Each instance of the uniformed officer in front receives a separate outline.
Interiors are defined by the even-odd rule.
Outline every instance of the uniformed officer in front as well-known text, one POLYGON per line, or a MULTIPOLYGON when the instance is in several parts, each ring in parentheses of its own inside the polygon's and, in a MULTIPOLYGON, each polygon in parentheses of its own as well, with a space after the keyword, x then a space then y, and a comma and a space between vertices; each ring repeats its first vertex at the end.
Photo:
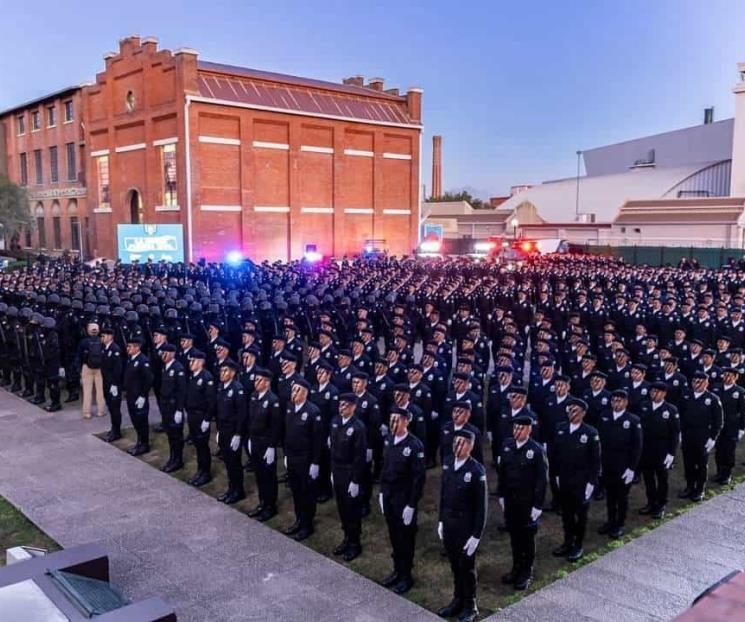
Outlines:
POLYGON ((344 393, 339 396, 339 413, 332 421, 329 442, 331 454, 331 471, 332 483, 344 534, 343 542, 332 552, 346 561, 354 560, 363 551, 360 543, 362 510, 361 485, 366 467, 367 440, 365 424, 354 415, 357 404, 357 396, 353 393, 344 393))
POLYGON ((631 485, 640 460, 642 449, 642 434, 641 423, 638 416, 627 411, 628 395, 626 389, 617 389, 612 392, 611 401, 611 409, 601 416, 599 431, 602 450, 602 480, 606 492, 607 520, 597 531, 602 535, 606 534, 615 539, 622 537, 624 533, 624 527, 628 506, 628 498, 631 485))
POLYGON ((649 389, 651 400, 642 402, 639 413, 643 432, 643 449, 640 463, 647 497, 647 504, 638 511, 642 515, 652 515, 654 519, 663 518, 668 498, 668 470, 672 468, 678 445, 680 433, 680 420, 678 410, 674 405, 666 400, 669 385, 663 381, 654 381, 649 389))
POLYGON ((176 347, 172 344, 164 344, 159 351, 163 365, 161 376, 161 382, 159 406, 161 411, 162 424, 168 438, 169 448, 169 461, 160 469, 164 472, 169 473, 183 468, 183 447, 184 443, 183 434, 184 412, 187 380, 185 371, 182 365, 176 358, 176 347))
POLYGON ((476 551, 480 542, 486 522, 487 510, 487 486, 485 468, 470 455, 477 437, 471 429, 462 428, 454 433, 452 453, 443 460, 438 527, 438 535, 443 542, 452 571, 454 588, 452 601, 436 613, 442 617, 458 617, 459 622, 471 622, 476 619, 478 612, 476 600, 477 578, 475 563, 476 551))
POLYGON ((128 358, 123 380, 123 386, 129 415, 137 434, 137 443, 127 451, 130 455, 137 456, 150 451, 149 440, 149 426, 148 422, 149 406, 148 396, 153 382, 153 376, 148 359, 141 351, 143 343, 142 337, 134 336, 129 338, 127 345, 128 358))
POLYGON ((241 463, 241 436, 244 431, 247 409, 243 386, 235 379, 240 367, 229 358, 222 361, 219 366, 220 382, 218 386, 216 411, 217 431, 217 440, 226 468, 229 483, 227 491, 216 498, 227 504, 233 504, 245 498, 245 493, 241 463))
POLYGON ((410 412, 396 407, 392 411, 389 421, 389 433, 384 440, 383 455, 383 463, 381 471, 379 500, 381 511, 385 517, 392 548, 392 556, 394 564, 393 572, 381 582, 383 586, 392 588, 395 593, 402 594, 410 590, 413 584, 412 572, 417 526, 417 507, 422 495, 425 478, 425 452, 423 442, 415 436, 408 433, 408 426, 412 416, 410 412))
POLYGON ((286 535, 293 536, 296 541, 306 540, 314 532, 313 523, 316 511, 317 493, 317 482, 319 477, 321 452, 326 440, 324 427, 320 411, 316 405, 308 399, 310 386, 303 377, 295 379, 291 394, 291 401, 285 414, 285 425, 284 452, 289 485, 291 490, 296 518, 295 523, 282 531, 286 535))
POLYGON ((213 376, 206 368, 206 354, 191 347, 188 360, 190 371, 187 381, 185 404, 186 415, 191 439, 196 452, 197 464, 197 473, 186 482, 198 488, 211 481, 211 453, 209 448, 210 422, 214 417, 217 387, 213 376))
POLYGON ((566 556, 570 562, 577 562, 583 555, 583 543, 586 530, 588 512, 594 489, 597 487, 601 467, 599 434, 596 429, 583 422, 589 407, 583 399, 570 399, 566 409, 567 419, 558 425, 550 458, 559 494, 559 502, 564 532, 564 543, 553 551, 553 555, 559 557, 566 556))
POLYGON ((722 372, 723 383, 714 387, 713 391, 721 400, 723 411, 723 426, 715 446, 715 457, 717 472, 713 479, 715 483, 722 485, 730 484, 732 470, 735 464, 735 452, 737 443, 745 434, 745 388, 738 384, 739 371, 732 367, 725 367, 722 372))
POLYGON ((104 397, 111 421, 111 428, 104 440, 112 442, 121 438, 121 404, 123 395, 122 383, 125 361, 120 348, 114 341, 114 330, 106 326, 101 332, 101 338, 103 346, 103 362, 101 368, 104 392, 104 397))
POLYGON ((248 410, 248 447, 254 469, 258 491, 259 504, 248 512, 249 516, 264 522, 276 515, 278 487, 276 457, 276 448, 280 445, 283 422, 282 414, 278 397, 271 390, 272 374, 270 370, 256 367, 254 371, 254 391, 249 401, 248 410))
POLYGON ((680 415, 681 433, 681 445, 686 483, 686 488, 678 494, 679 498, 689 498, 695 502, 702 501, 708 472, 708 455, 714 447, 723 424, 723 413, 721 401, 716 395, 708 390, 709 378, 702 369, 693 373, 690 387, 684 391, 681 401, 680 415))
POLYGON ((504 441, 499 457, 497 494, 500 506, 505 516, 505 524, 510 536, 513 563, 511 571, 502 577, 503 584, 512 584, 516 590, 526 590, 532 580, 535 555, 535 536, 542 511, 548 480, 548 465, 546 456, 542 445, 531 438, 533 419, 528 413, 522 413, 512 418, 513 428, 513 436, 504 441))

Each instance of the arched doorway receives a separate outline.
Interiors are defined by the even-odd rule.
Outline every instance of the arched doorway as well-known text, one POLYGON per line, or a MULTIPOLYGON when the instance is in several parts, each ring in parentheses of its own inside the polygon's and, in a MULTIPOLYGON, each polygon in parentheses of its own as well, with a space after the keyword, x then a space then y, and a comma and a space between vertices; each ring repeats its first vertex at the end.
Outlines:
POLYGON ((130 216, 130 222, 133 224, 142 224, 142 204, 140 194, 137 189, 131 189, 128 196, 130 216))

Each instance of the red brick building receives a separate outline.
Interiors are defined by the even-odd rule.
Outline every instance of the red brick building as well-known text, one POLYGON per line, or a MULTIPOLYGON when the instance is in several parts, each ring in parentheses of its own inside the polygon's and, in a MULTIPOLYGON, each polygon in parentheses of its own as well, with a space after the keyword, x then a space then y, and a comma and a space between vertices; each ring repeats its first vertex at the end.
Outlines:
POLYGON ((40 248, 52 254, 67 249, 90 255, 89 245, 91 221, 88 215, 85 170, 86 158, 81 120, 82 104, 82 92, 80 87, 70 87, 0 113, 0 148, 3 152, 0 162, 0 173, 5 173, 15 182, 27 187, 36 227, 23 232, 21 239, 11 242, 22 248, 40 248))

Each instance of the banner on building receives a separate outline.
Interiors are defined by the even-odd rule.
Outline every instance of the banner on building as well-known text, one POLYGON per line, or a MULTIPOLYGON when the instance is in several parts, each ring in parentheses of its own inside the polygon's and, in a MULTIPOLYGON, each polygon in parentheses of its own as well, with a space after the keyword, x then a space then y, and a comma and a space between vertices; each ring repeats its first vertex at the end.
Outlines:
POLYGON ((153 261, 184 262, 183 235, 183 226, 178 224, 119 224, 117 228, 118 256, 123 263, 130 263, 137 261, 144 264, 149 258, 153 261))

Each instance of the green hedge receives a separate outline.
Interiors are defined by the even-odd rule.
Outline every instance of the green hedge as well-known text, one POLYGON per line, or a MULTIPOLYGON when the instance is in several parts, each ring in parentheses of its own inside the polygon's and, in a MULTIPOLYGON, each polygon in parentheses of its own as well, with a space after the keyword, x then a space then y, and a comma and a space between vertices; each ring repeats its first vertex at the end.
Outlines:
POLYGON ((733 257, 736 262, 743 257, 744 253, 743 249, 725 248, 668 247, 660 246, 621 246, 581 245, 575 248, 587 253, 622 257, 627 263, 644 264, 655 266, 661 266, 669 264, 675 266, 683 256, 689 260, 697 259, 701 266, 706 267, 717 268, 725 264, 733 257))

